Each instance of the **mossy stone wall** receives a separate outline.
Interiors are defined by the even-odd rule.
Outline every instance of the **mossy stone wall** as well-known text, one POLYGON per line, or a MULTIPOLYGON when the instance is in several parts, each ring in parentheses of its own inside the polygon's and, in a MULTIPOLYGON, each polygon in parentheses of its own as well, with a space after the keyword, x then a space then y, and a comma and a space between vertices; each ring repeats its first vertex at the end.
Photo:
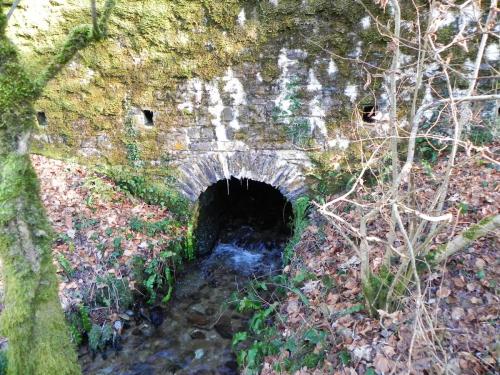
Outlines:
MULTIPOLYGON (((38 129, 36 149, 42 152, 102 159, 115 164, 129 163, 131 148, 136 153, 135 157, 146 163, 159 164, 185 157, 187 152, 207 152, 217 150, 293 149, 287 127, 288 117, 299 117, 309 122, 309 144, 325 146, 329 139, 341 133, 341 125, 348 122, 353 99, 352 92, 346 96, 346 87, 357 87, 357 99, 363 96, 361 81, 362 69, 349 61, 337 58, 329 53, 354 58, 361 56, 379 62, 386 44, 366 18, 365 8, 352 1, 290 0, 270 1, 206 0, 192 1, 188 0, 135 2, 125 0, 119 2, 111 20, 109 38, 84 49, 46 90, 43 97, 37 104, 37 110, 46 114, 47 125, 38 129), (153 111, 154 126, 147 126, 143 110, 153 111), (287 112, 292 99, 293 112, 287 112), (290 93, 290 85, 295 85, 294 92, 290 93), (133 137, 127 127, 133 127, 133 137)), ((9 32, 35 68, 46 63, 45 51, 62 40, 71 28, 90 15, 87 3, 74 0, 41 0, 35 5, 27 4, 17 12, 9 32)), ((366 0, 366 6, 378 15, 380 11, 366 0)))

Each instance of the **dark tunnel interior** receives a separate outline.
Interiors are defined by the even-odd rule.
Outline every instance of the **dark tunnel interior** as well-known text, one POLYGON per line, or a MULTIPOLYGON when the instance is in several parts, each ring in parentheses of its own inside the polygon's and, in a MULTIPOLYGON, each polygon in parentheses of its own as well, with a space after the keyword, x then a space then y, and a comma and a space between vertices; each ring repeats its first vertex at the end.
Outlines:
POLYGON ((198 217, 195 234, 197 239, 197 249, 199 254, 206 254, 210 252, 218 241, 228 243, 237 240, 244 241, 259 241, 272 246, 284 246, 292 231, 291 224, 293 217, 292 205, 279 190, 268 184, 248 179, 237 179, 233 177, 228 180, 221 180, 211 186, 200 195, 198 217), (252 228, 252 235, 248 237, 248 232, 243 236, 240 231, 252 228))

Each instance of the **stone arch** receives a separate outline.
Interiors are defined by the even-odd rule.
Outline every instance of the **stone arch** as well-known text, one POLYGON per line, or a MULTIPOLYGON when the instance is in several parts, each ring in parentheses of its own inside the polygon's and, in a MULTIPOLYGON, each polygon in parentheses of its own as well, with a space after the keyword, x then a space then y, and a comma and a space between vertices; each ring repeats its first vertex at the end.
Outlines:
POLYGON ((185 161, 179 166, 180 173, 179 184, 181 192, 189 199, 194 202, 207 188, 221 180, 228 179, 232 177, 239 179, 243 178, 266 183, 278 189, 286 198, 292 202, 307 191, 303 168, 309 164, 308 157, 296 151, 254 151, 248 152, 236 151, 234 152, 215 152, 203 154, 185 161))

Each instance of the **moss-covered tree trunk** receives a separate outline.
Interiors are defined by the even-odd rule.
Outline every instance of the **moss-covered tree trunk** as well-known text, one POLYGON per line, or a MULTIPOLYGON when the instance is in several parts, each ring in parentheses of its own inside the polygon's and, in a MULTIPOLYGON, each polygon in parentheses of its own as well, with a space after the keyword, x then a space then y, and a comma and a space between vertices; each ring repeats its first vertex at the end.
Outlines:
POLYGON ((0 9, 0 256, 2 261, 5 286, 4 310, 1 316, 1 335, 8 337, 8 375, 59 375, 80 374, 80 370, 74 346, 71 342, 58 296, 58 283, 51 253, 52 232, 39 196, 38 181, 29 157, 29 143, 35 116, 33 104, 39 96, 47 82, 59 72, 78 50, 104 35, 104 29, 114 2, 108 0, 98 24, 99 30, 89 25, 79 26, 70 35, 67 42, 55 53, 53 60, 38 77, 30 77, 26 72, 15 47, 6 36, 7 17, 0 9))

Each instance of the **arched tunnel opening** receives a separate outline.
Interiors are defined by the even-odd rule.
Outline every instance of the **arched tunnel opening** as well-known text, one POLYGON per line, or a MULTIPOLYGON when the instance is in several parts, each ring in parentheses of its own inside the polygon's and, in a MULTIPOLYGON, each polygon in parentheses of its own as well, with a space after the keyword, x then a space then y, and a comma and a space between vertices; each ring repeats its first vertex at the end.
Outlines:
POLYGON ((219 262, 226 261, 225 268, 231 271, 238 271, 230 268, 239 267, 239 273, 243 272, 248 276, 255 274, 269 273, 280 269, 282 251, 292 232, 293 212, 292 205, 277 188, 265 183, 245 178, 239 179, 233 177, 229 179, 221 180, 207 188, 199 197, 197 222, 195 233, 197 244, 197 253, 202 256, 215 253, 215 260, 219 262))

